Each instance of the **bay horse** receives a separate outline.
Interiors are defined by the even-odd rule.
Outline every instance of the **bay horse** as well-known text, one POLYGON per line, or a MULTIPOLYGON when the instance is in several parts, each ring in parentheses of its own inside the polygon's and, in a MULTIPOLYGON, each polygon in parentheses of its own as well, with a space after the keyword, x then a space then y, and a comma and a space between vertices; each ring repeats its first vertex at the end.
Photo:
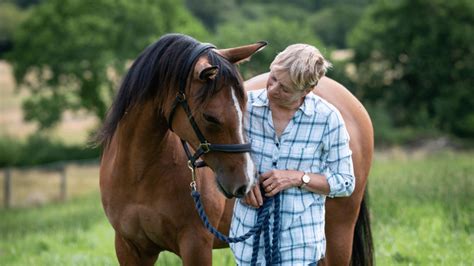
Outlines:
MULTIPOLYGON (((325 258, 317 265, 374 265, 373 246, 369 215, 366 202, 366 185, 371 166, 374 147, 373 127, 369 115, 359 100, 343 86, 337 82, 327 77, 323 77, 313 89, 314 93, 335 106, 340 112, 345 122, 350 138, 350 146, 352 153, 356 183, 354 193, 349 197, 327 198, 325 208, 326 206, 325 228, 327 245, 325 258)), ((253 90, 265 88, 270 73, 264 73, 244 82, 246 90, 253 90)))
POLYGON ((243 130, 246 97, 242 79, 235 65, 250 58, 250 56, 264 47, 266 41, 234 48, 216 50, 213 46, 200 43, 189 36, 169 33, 144 50, 134 62, 125 76, 97 138, 103 149, 100 167, 100 187, 102 204, 108 219, 115 231, 115 247, 118 260, 121 265, 153 265, 161 251, 168 250, 180 256, 184 265, 211 265, 213 247, 222 247, 204 227, 196 211, 190 192, 191 173, 187 166, 196 167, 199 163, 196 159, 201 158, 208 167, 197 169, 198 178, 195 184, 202 195, 201 199, 212 224, 228 224, 229 217, 224 215, 226 208, 231 209, 232 202, 227 202, 225 198, 242 197, 249 191, 255 182, 255 168, 249 153, 250 147, 243 130), (196 153, 192 156, 188 143, 196 153))
MULTIPOLYGON (((203 150, 201 137, 206 136, 210 143, 245 145, 246 137, 242 132, 246 99, 242 79, 233 65, 245 60, 266 45, 262 42, 240 47, 221 50, 212 49, 200 50, 201 45, 190 37, 174 34, 165 36, 148 48, 137 58, 125 77, 97 140, 104 146, 100 169, 100 183, 102 203, 106 214, 115 231, 115 245, 117 257, 121 265, 153 265, 162 250, 168 250, 181 257, 184 265, 212 265, 212 248, 222 248, 228 245, 213 237, 203 226, 195 209, 189 186, 191 173, 187 167, 187 162, 196 156, 187 154, 181 147, 181 139, 190 144, 195 151, 203 150), (189 71, 184 70, 187 61, 196 55, 196 48, 201 52, 189 71), (189 101, 190 113, 176 104, 178 99, 189 101), (196 127, 204 130, 200 137, 195 132, 196 127), (184 93, 180 96, 180 87, 184 84, 184 93)), ((324 265, 371 265, 372 260, 370 227, 363 197, 373 151, 373 134, 370 119, 362 105, 341 85, 327 78, 323 78, 315 89, 316 93, 335 105, 341 111, 349 131, 357 181, 355 191, 350 198, 331 199, 327 201, 326 224, 328 247, 324 265)), ((221 232, 228 233, 234 201, 226 198, 243 196, 254 183, 255 169, 247 153, 232 153, 216 151, 203 154, 202 158, 209 167, 197 169, 197 186, 210 222, 221 232)), ((247 89, 265 88, 266 75, 261 75, 244 83, 247 89)))

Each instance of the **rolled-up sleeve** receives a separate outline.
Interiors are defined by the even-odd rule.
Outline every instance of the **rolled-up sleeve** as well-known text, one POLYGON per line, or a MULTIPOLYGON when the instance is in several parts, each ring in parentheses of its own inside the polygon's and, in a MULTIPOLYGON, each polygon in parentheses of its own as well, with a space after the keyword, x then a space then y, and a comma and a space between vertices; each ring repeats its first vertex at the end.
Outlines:
POLYGON ((325 156, 323 157, 325 164, 324 176, 326 176, 330 189, 329 197, 339 197, 350 196, 354 190, 355 186, 355 180, 352 157, 352 152, 349 146, 349 136, 340 112, 334 111, 329 116, 323 139, 325 150, 325 156))

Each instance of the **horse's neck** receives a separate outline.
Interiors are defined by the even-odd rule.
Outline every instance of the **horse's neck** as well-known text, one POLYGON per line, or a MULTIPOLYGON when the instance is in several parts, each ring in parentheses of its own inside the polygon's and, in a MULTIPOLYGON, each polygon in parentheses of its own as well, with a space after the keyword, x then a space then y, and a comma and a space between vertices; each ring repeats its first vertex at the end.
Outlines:
POLYGON ((116 134, 116 141, 118 148, 116 154, 116 166, 121 168, 126 172, 126 176, 136 181, 141 180, 150 169, 155 166, 157 161, 168 160, 172 160, 177 156, 173 154, 173 149, 170 149, 170 145, 177 145, 178 141, 175 135, 168 130, 166 119, 157 113, 151 102, 146 104, 138 106, 128 111, 119 124, 116 134))

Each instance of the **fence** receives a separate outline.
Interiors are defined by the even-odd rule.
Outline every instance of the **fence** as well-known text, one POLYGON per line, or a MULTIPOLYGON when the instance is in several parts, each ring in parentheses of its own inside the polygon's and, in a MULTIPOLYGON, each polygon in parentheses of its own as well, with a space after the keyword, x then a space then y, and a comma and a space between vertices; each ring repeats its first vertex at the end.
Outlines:
POLYGON ((32 167, 8 167, 3 169, 3 205, 5 208, 9 208, 13 207, 13 198, 15 191, 13 179, 14 180, 13 172, 19 173, 20 176, 29 173, 34 173, 34 179, 40 179, 44 180, 45 175, 50 178, 59 179, 56 189, 49 187, 48 189, 57 191, 55 198, 62 202, 69 197, 69 190, 71 186, 69 182, 70 177, 68 169, 72 166, 92 166, 97 168, 98 160, 84 160, 82 161, 65 161, 52 163, 50 164, 32 167))

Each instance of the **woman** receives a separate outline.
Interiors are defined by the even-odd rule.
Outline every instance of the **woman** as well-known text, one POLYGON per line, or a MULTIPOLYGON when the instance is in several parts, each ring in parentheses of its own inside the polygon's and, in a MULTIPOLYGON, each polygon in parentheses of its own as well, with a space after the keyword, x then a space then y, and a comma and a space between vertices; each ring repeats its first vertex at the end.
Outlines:
MULTIPOLYGON (((243 235, 256 223, 257 210, 263 203, 263 197, 260 191, 261 185, 266 197, 279 197, 281 203, 278 211, 280 217, 279 252, 278 261, 271 262, 281 265, 301 265, 316 264, 325 255, 324 212, 325 197, 349 196, 353 192, 355 184, 349 138, 343 119, 336 108, 311 92, 330 65, 314 46, 303 44, 296 44, 288 47, 275 58, 270 67, 270 73, 266 88, 249 92, 247 109, 249 116, 247 133, 252 142, 252 156, 260 174, 260 186, 256 185, 243 199, 236 201, 231 227, 231 236, 243 235)), ((238 265, 250 265, 253 247, 253 237, 244 242, 230 244, 238 265)), ((260 241, 257 264, 266 264, 263 249, 264 241, 260 241)))

